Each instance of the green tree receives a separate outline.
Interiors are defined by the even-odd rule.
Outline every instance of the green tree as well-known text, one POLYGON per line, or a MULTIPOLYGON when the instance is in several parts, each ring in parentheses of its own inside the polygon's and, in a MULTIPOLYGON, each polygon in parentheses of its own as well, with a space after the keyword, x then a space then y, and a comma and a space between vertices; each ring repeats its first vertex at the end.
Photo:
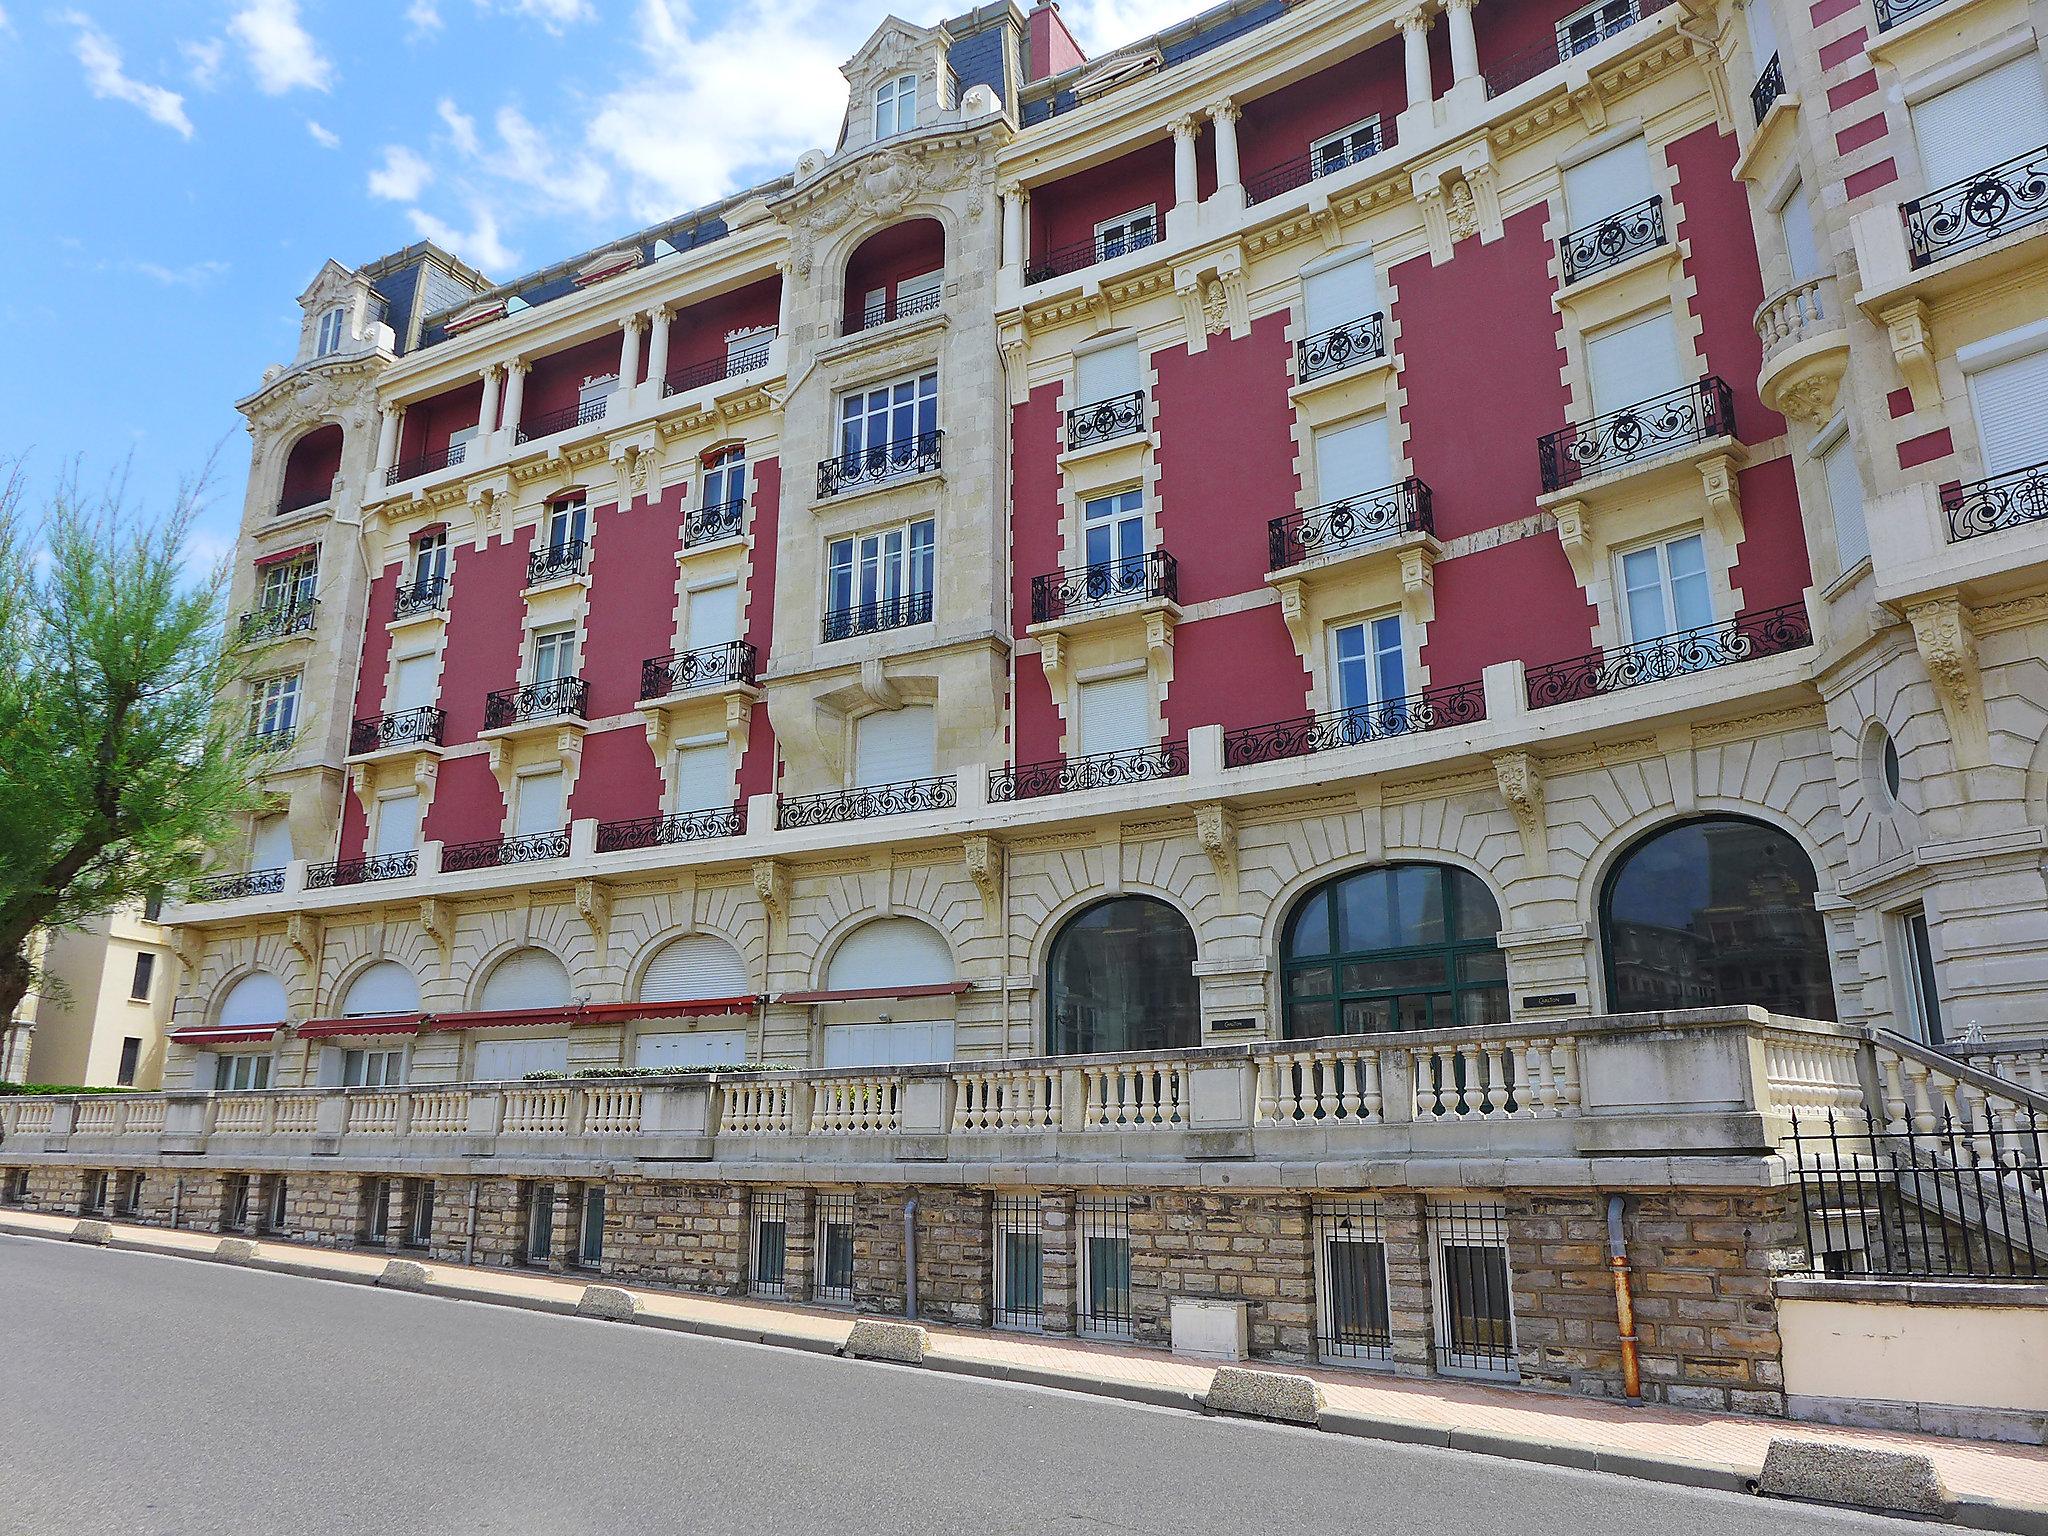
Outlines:
POLYGON ((12 1018, 35 979, 31 940, 38 930, 77 924, 158 891, 176 891, 256 800, 253 773, 260 766, 245 713, 222 702, 241 670, 224 622, 227 565, 195 582, 187 558, 209 474, 182 485, 169 512, 151 519, 129 511, 125 471, 95 495, 84 492, 76 464, 61 473, 39 516, 29 516, 22 463, 0 466, 0 1019, 12 1018))

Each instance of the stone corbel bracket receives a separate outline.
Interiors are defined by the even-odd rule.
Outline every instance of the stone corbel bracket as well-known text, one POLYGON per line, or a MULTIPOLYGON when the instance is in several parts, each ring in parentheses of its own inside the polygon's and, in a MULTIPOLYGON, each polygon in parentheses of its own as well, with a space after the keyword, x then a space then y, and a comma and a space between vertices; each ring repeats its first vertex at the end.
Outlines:
POLYGON ((773 919, 786 914, 790 891, 790 880, 787 867, 779 861, 769 859, 756 861, 751 868, 755 895, 765 912, 773 919))
POLYGON ((1893 356, 1916 411, 1932 410, 1940 405, 1942 400, 1933 350, 1928 309, 1925 301, 1915 298, 1881 312, 1881 321, 1886 327, 1893 356))
POLYGON ((1062 678, 1066 663, 1066 651, 1063 634, 1054 630, 1043 635, 1039 642, 1040 648, 1039 653, 1042 669, 1055 699, 1062 697, 1062 678))
POLYGON ((574 901, 577 912, 591 932, 600 962, 608 963, 612 905, 612 897, 608 886, 598 880, 586 878, 577 881, 574 888, 574 901))
POLYGON ((1926 667, 1954 744, 1960 766, 1979 766, 1988 761, 1988 735, 1977 646, 1969 611, 1954 592, 1908 607, 1906 617, 1912 625, 1916 646, 1926 667))
POLYGON ((1001 906, 1005 856, 1003 846, 989 835, 981 834, 965 838, 962 847, 964 865, 980 896, 985 926, 991 924, 999 914, 1001 906))
POLYGON ((1449 262, 1456 241, 1476 234, 1484 245, 1500 239, 1504 226, 1491 141, 1482 135, 1459 146, 1453 153, 1434 159, 1412 171, 1411 191, 1423 210, 1425 232, 1433 266, 1449 262))
POLYGON ((1697 466, 1701 478, 1706 521, 1712 526, 1724 549, 1732 552, 1743 540, 1738 473, 1742 460, 1734 454, 1722 453, 1703 458, 1697 466))
POLYGON ((1242 245, 1232 244, 1208 259, 1175 270, 1174 289, 1182 314, 1189 353, 1205 352, 1210 336, 1228 333, 1234 340, 1247 336, 1250 327, 1248 265, 1242 245))
POLYGON ((1499 790, 1521 833, 1525 855, 1534 874, 1547 873, 1548 861, 1544 783, 1540 763, 1526 750, 1494 754, 1492 761, 1499 790))
POLYGON ((441 975, 446 976, 450 968, 455 918, 453 909, 442 899, 430 898, 419 902, 418 917, 421 929, 435 943, 440 955, 441 975))
POLYGON ((1237 820, 1230 808, 1219 800, 1195 805, 1194 811, 1197 840, 1216 876, 1220 898, 1225 912, 1237 912, 1239 905, 1239 857, 1237 820))
POLYGON ((310 966, 317 966, 322 936, 321 924, 317 918, 305 912, 294 912, 287 916, 285 942, 310 966))

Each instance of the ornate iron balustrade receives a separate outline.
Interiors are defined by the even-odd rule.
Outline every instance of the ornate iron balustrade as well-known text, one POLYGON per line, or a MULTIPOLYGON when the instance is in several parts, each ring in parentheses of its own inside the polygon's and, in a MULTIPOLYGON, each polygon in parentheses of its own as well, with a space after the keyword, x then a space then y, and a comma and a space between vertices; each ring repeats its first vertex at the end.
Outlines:
POLYGON ((811 828, 885 816, 921 813, 954 808, 957 804, 957 783, 951 775, 903 781, 884 785, 855 787, 835 792, 781 800, 777 813, 777 830, 811 828))
POLYGON ((1813 644, 1810 621, 1805 605, 1796 603, 1742 615, 1733 620, 1529 669, 1526 680, 1530 708, 1542 708, 1800 649, 1813 644))
POLYGON ((223 901, 281 894, 285 889, 286 869, 274 868, 243 873, 208 876, 192 881, 187 888, 186 900, 193 903, 223 901))
POLYGON ((1247 202, 1254 203, 1269 199, 1372 157, 1380 152, 1383 146, 1379 124, 1374 123, 1368 143, 1354 146, 1347 144, 1343 148, 1309 153, 1289 160, 1244 180, 1247 202))
POLYGON ((565 677, 489 693, 485 700, 484 725, 486 729, 501 728, 522 722, 584 716, 587 704, 588 684, 579 677, 565 677))
POLYGON ((391 879, 412 877, 418 873, 418 852, 410 851, 404 853, 372 856, 308 866, 305 888, 311 890, 338 888, 391 879))
POLYGON ((1955 542, 2038 521, 2048 520, 2048 461, 1999 476, 1945 490, 1941 498, 1948 520, 1950 541, 1955 542))
POLYGON ((391 485, 464 462, 467 442, 450 444, 445 448, 394 463, 386 471, 386 484, 391 485))
POLYGON ((1299 382, 1306 382, 1385 355, 1384 313, 1376 312, 1297 342, 1297 374, 1299 382))
POLYGON ((930 621, 933 615, 933 595, 927 591, 858 605, 844 609, 830 610, 825 614, 822 629, 822 640, 831 641, 930 621))
POLYGON ((295 725, 264 730, 252 729, 249 735, 249 745, 252 750, 260 752, 287 752, 294 744, 297 735, 295 725))
POLYGON ((881 303, 864 306, 857 324, 849 327, 844 334, 853 334, 917 315, 931 312, 939 308, 942 300, 942 287, 933 287, 905 297, 886 299, 881 303))
POLYGON ((1225 767, 1251 766, 1439 728, 1476 723, 1485 719, 1484 690, 1479 683, 1469 683, 1348 710, 1300 716, 1270 724, 1226 732, 1224 739, 1225 767))
POLYGON ((1003 803, 1100 788, 1138 784, 1182 776, 1188 772, 1188 751, 1185 739, 1129 750, 1049 760, 991 772, 987 783, 990 802, 1003 803))
POLYGON ((323 504, 330 499, 333 491, 331 487, 288 494, 280 497, 275 515, 282 516, 323 504))
POLYGON ((769 359, 770 341, 723 358, 674 370, 665 377, 663 388, 664 397, 682 393, 765 367, 769 359))
POLYGON ((1722 379, 1712 375, 1670 393, 1546 435, 1538 440, 1542 490, 1556 492, 1590 475, 1604 473, 1690 445, 1736 435, 1732 391, 1722 379))
POLYGON ((434 706, 423 706, 407 710, 357 719, 352 723, 349 748, 351 756, 402 746, 442 745, 446 711, 434 706))
POLYGON ((641 696, 643 700, 660 698, 697 688, 727 683, 754 684, 757 676, 757 647, 743 639, 718 645, 679 652, 643 661, 641 696))
POLYGON ((522 421, 515 433, 515 443, 522 444, 547 437, 604 419, 607 415, 611 395, 607 394, 537 415, 529 421, 522 421))
POLYGON ((934 431, 874 446, 858 452, 820 461, 818 468, 818 496, 824 499, 851 488, 878 484, 940 469, 942 431, 934 431))
POLYGON ((1552 38, 1523 49, 1484 68, 1488 97, 1496 97, 1539 76, 1575 56, 1617 35, 1644 17, 1663 9, 1671 0, 1642 0, 1630 12, 1608 20, 1599 30, 1574 37, 1565 26, 1559 24, 1552 38))
POLYGON ((1163 237, 1157 227, 1112 238, 1101 237, 1056 248, 1048 252, 1037 262, 1026 266, 1024 280, 1028 285, 1086 268, 1156 244, 1163 237))
POLYGON ((1317 557, 1407 533, 1434 531, 1430 487, 1413 476, 1398 483, 1360 496, 1283 516, 1269 521, 1269 570, 1277 571, 1317 557))
POLYGON ((569 851, 570 834, 565 828, 555 831, 482 841, 450 845, 443 849, 441 868, 443 873, 453 873, 566 858, 569 851))
POLYGON ((1561 251, 1563 280, 1567 285, 1614 266, 1641 252, 1663 246, 1667 238, 1662 198, 1656 197, 1620 211, 1595 224, 1565 235, 1561 251))
POLYGON ((745 829, 744 806, 735 807, 683 813, 668 816, 600 823, 597 830, 595 851, 602 854, 742 835, 745 829))
POLYGON ((2048 145, 1992 167, 1969 178, 1901 204, 1911 264, 1917 268, 1980 245, 2048 217, 2048 145))
POLYGON ((1882 33, 1940 4, 1944 0, 1874 0, 1878 30, 1882 33))
POLYGON ((1149 599, 1178 600, 1177 561, 1164 549, 1137 555, 1035 576, 1032 588, 1032 623, 1041 623, 1059 619, 1078 609, 1149 599))
POLYGON ((577 537, 560 544, 548 544, 534 550, 529 557, 527 583, 533 585, 548 580, 583 574, 587 549, 587 541, 577 537))
POLYGON ((1075 407, 1066 413, 1066 447, 1070 451, 1143 431, 1147 425, 1146 394, 1141 391, 1075 407))
POLYGON ((427 577, 397 587, 394 604, 394 618, 404 618, 439 610, 447 606, 449 585, 446 577, 427 577))
POLYGON ((1768 114, 1772 104, 1785 94, 1786 88, 1780 55, 1775 52, 1763 69, 1751 92, 1751 101, 1755 122, 1760 126, 1768 114))
POLYGON ((693 547, 740 535, 744 528, 746 504, 742 496, 700 508, 688 514, 685 521, 684 547, 693 547))
POLYGON ((317 600, 308 599, 258 608, 242 615, 237 626, 237 640, 242 643, 273 640, 310 631, 314 628, 317 611, 317 600))

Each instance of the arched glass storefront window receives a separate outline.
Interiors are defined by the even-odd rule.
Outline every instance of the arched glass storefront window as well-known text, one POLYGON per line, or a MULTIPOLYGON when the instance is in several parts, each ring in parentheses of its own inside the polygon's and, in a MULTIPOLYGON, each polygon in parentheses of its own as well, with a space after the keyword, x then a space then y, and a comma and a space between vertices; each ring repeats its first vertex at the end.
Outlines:
POLYGON ((1282 974, 1285 1035, 1291 1038, 1505 1023, 1509 1016, 1504 953, 1495 944, 1501 921, 1497 905, 1482 880, 1460 869, 1431 864, 1410 864, 1358 871, 1317 886, 1300 899, 1283 933, 1282 974))
POLYGON ((1172 905, 1147 897, 1123 897, 1100 902, 1069 919, 1052 944, 1048 967, 1048 1051, 1055 1055, 1169 1049, 1200 1044, 1199 992, 1193 971, 1197 948, 1190 925, 1172 905))
POLYGON ((1815 905, 1816 875, 1808 856, 1789 835, 1763 824, 1735 817, 1713 817, 1662 828, 1638 842, 1618 859, 1602 890, 1601 929, 1610 1010, 1626 1013, 1750 1003, 1791 1015, 1833 1021, 1836 1014, 1823 921, 1815 905))

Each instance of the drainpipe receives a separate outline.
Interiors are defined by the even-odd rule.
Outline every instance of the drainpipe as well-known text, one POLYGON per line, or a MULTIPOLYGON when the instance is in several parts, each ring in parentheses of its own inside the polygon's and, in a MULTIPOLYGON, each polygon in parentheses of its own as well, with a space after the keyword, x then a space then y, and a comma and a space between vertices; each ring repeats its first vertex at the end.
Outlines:
POLYGON ((473 1266, 475 1261, 475 1242, 479 1205, 480 1179, 474 1178, 470 1181, 465 1242, 465 1264, 473 1266))
POLYGON ((1606 1212, 1609 1258, 1612 1271, 1622 1360, 1624 1392, 1627 1399, 1640 1401, 1641 1387, 1637 1335, 1634 1320, 1630 1263, 1627 1257, 1622 1225, 1624 1198, 1619 1193, 1607 1196, 1606 1212))
POLYGON ((171 1226, 174 1231, 181 1226, 181 1209, 184 1180, 182 1176, 178 1176, 174 1182, 173 1202, 171 1216, 171 1226))
POLYGON ((915 1221, 919 1203, 918 1196, 913 1192, 906 1199, 903 1218, 905 1265, 905 1317, 914 1322, 918 1316, 917 1251, 915 1221))

